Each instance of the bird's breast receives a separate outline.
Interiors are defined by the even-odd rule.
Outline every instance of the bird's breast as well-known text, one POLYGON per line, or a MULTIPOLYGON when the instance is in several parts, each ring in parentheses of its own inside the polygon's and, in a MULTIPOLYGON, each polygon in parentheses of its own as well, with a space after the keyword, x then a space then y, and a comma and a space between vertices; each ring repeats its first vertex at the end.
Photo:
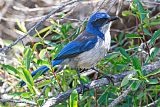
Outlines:
POLYGON ((73 59, 74 60, 74 64, 73 62, 74 65, 76 61, 77 62, 75 66, 79 68, 87 68, 85 69, 89 68, 88 69, 95 66, 99 60, 101 60, 106 54, 109 47, 105 45, 108 45, 108 42, 106 42, 103 40, 99 38, 98 39, 98 40, 95 46, 90 50, 82 53, 73 59))

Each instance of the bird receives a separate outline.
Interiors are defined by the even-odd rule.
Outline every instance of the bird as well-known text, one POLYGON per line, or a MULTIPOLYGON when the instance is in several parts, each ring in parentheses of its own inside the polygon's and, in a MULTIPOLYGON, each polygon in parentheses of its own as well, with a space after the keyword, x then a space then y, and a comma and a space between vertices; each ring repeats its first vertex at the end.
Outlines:
MULTIPOLYGON (((94 12, 90 17, 87 23, 85 30, 80 34, 72 41, 70 42, 66 45, 62 49, 52 61, 51 63, 52 67, 56 66, 57 65, 69 65, 69 67, 76 70, 77 72, 81 87, 83 88, 84 87, 83 84, 80 79, 80 72, 85 70, 88 69, 94 68, 98 62, 99 61, 106 56, 108 50, 109 50, 111 42, 110 28, 113 21, 119 19, 117 16, 111 16, 108 14, 104 12, 94 12)), ((39 68, 31 73, 32 78, 33 77, 39 72, 40 72, 40 76, 41 75, 48 71, 50 68, 44 65, 39 68)), ((24 86, 26 83, 24 81, 20 81, 21 86, 24 86)))

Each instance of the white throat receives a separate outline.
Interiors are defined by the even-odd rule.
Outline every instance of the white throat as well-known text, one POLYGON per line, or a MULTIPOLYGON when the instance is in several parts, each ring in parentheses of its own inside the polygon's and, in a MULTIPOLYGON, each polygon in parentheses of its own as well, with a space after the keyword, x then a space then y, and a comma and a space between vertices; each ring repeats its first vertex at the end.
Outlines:
POLYGON ((110 29, 112 22, 109 22, 111 23, 104 25, 101 29, 102 34, 103 33, 105 37, 104 44, 106 49, 109 50, 111 41, 110 29))

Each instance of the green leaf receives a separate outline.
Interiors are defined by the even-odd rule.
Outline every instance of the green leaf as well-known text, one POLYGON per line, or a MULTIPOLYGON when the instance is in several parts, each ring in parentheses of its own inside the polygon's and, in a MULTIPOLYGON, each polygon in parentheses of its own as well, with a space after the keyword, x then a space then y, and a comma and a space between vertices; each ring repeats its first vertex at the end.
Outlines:
POLYGON ((52 35, 52 40, 57 40, 61 38, 63 36, 59 35, 54 35, 53 37, 52 35))
POLYGON ((28 71, 30 67, 31 58, 32 56, 32 52, 30 47, 26 47, 28 48, 25 48, 24 53, 24 57, 23 55, 24 59, 23 57, 23 63, 28 71))
POLYGON ((21 94, 22 98, 30 98, 31 97, 31 93, 29 92, 24 92, 21 94))
POLYGON ((25 23, 23 22, 21 22, 17 20, 17 24, 21 31, 25 33, 27 32, 27 30, 25 26, 25 23))
POLYGON ((143 6, 139 0, 134 0, 134 2, 137 6, 138 8, 138 12, 140 15, 141 22, 143 22, 145 18, 147 13, 144 9, 143 6))
POLYGON ((150 50, 150 56, 148 56, 145 63, 147 63, 145 64, 149 63, 149 61, 153 60, 159 52, 160 49, 157 47, 153 48, 150 50))
POLYGON ((151 52, 151 56, 150 56, 153 60, 155 57, 159 52, 160 48, 156 47, 151 49, 152 51, 151 52))
POLYGON ((128 74, 130 75, 125 76, 122 81, 121 83, 121 87, 122 87, 128 84, 129 83, 129 79, 130 81, 133 75, 132 74, 128 74))
POLYGON ((44 43, 50 46, 55 46, 58 45, 54 42, 46 40, 44 40, 44 43))
POLYGON ((145 23, 144 27, 150 27, 160 25, 160 20, 151 20, 151 22, 145 23))
POLYGON ((148 29, 144 28, 143 29, 144 33, 147 35, 152 36, 152 35, 148 29))
POLYGON ((139 87, 141 83, 141 81, 139 79, 138 81, 134 81, 131 85, 131 89, 132 91, 136 91, 139 87))
POLYGON ((146 75, 145 77, 150 77, 151 76, 158 75, 160 73, 160 69, 157 70, 152 72, 146 75))
POLYGON ((42 49, 39 54, 40 59, 42 59, 47 55, 45 55, 47 51, 46 49, 42 49))
POLYGON ((135 57, 132 58, 132 63, 134 68, 139 76, 143 76, 141 70, 142 72, 141 66, 141 62, 139 58, 135 57))
POLYGON ((67 33, 72 27, 70 23, 65 23, 67 24, 63 24, 61 28, 61 33, 62 31, 63 35, 66 35, 67 33))
POLYGON ((45 92, 45 96, 48 97, 48 93, 52 90, 51 89, 50 87, 46 87, 45 92))
POLYGON ((34 86, 34 82, 30 72, 28 70, 24 69, 23 68, 23 73, 24 77, 23 80, 28 83, 32 86, 34 86))
POLYGON ((36 30, 36 33, 32 36, 35 37, 38 36, 40 38, 43 43, 43 38, 47 36, 47 34, 45 34, 45 35, 43 34, 45 36, 42 38, 42 37, 40 37, 40 34, 45 33, 46 31, 47 33, 49 32, 50 29, 51 29, 51 26, 46 27, 38 31, 36 30), (48 31, 48 32, 47 32, 48 31))
POLYGON ((158 39, 160 36, 160 30, 157 30, 157 32, 156 30, 150 40, 149 44, 152 45, 155 43, 156 39, 158 39))
POLYGON ((49 84, 50 82, 51 84, 51 80, 46 80, 42 82, 41 81, 38 85, 38 89, 39 88, 43 87, 49 84))
POLYGON ((98 100, 98 104, 100 104, 101 106, 101 104, 106 102, 106 98, 108 95, 108 91, 104 91, 106 92, 103 92, 101 96, 100 96, 98 100))
POLYGON ((78 95, 77 90, 73 90, 70 96, 70 107, 78 107, 78 95))
POLYGON ((143 38, 143 37, 137 34, 126 34, 126 37, 129 38, 143 38))
POLYGON ((37 100, 38 104, 38 105, 42 105, 43 104, 45 99, 43 98, 41 98, 37 100))
POLYGON ((130 11, 123 11, 122 14, 122 16, 135 15, 130 11))
POLYGON ((45 60, 37 60, 37 64, 40 65, 45 65, 50 66, 50 65, 49 61, 45 60))
POLYGON ((149 79, 149 82, 147 83, 154 85, 154 84, 158 84, 160 82, 156 79, 149 79))
POLYGON ((35 51, 38 45, 43 45, 43 43, 39 42, 38 42, 34 44, 32 50, 33 51, 35 51))
POLYGON ((92 102, 92 98, 91 97, 87 99, 87 103, 83 106, 86 107, 91 107, 92 102))
POLYGON ((2 64, 3 68, 7 70, 7 72, 8 72, 14 75, 19 74, 19 71, 15 68, 13 66, 7 65, 2 64))
POLYGON ((130 57, 126 51, 122 48, 119 48, 120 52, 123 56, 123 57, 129 61, 130 61, 130 57))

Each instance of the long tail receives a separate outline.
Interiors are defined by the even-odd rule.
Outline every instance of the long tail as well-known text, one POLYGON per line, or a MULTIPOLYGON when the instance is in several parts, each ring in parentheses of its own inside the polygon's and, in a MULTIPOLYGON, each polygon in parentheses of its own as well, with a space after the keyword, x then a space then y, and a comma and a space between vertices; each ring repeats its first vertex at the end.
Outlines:
MULTIPOLYGON (((42 75, 48 71, 50 69, 46 66, 41 66, 41 67, 31 73, 32 78, 33 77, 39 72, 41 72, 40 75, 42 75)), ((59 64, 64 60, 53 60, 52 63, 53 68, 54 66, 59 64)), ((21 80, 20 83, 21 87, 25 86, 27 84, 25 82, 21 80)))

